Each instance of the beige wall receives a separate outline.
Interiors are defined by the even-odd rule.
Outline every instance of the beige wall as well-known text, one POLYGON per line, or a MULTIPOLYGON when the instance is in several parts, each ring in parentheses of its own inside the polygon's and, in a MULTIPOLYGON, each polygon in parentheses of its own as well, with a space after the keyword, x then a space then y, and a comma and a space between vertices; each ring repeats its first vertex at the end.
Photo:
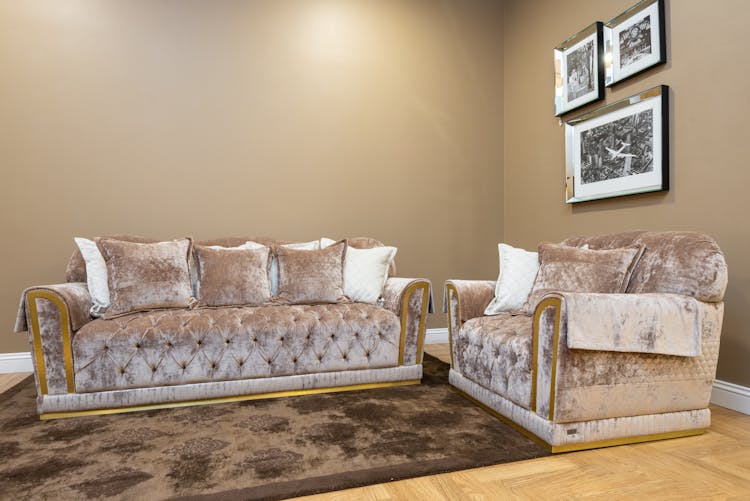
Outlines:
POLYGON ((745 44, 750 4, 744 0, 701 1, 697 0, 673 0, 667 2, 668 63, 624 82, 605 93, 608 103, 662 83, 671 86, 671 191, 568 206, 563 203, 564 162, 564 132, 553 115, 552 47, 595 20, 606 21, 633 4, 635 0, 595 0, 535 1, 511 0, 505 4, 505 195, 504 200, 505 240, 519 246, 533 247, 540 241, 557 241, 571 234, 609 232, 638 228, 703 230, 716 238, 725 253, 730 269, 718 378, 750 386, 750 223, 747 219, 750 204, 747 192, 750 180, 747 156, 750 131, 747 114, 750 109, 750 67, 745 44))
MULTIPOLYGON (((449 276, 478 277, 496 274, 495 244, 502 237, 503 86, 502 5, 496 2, 428 1, 200 1, 166 2, 2 0, 0 6, 0 215, 2 289, 0 293, 0 352, 27 351, 26 337, 10 334, 19 295, 25 286, 61 282, 75 236, 123 232, 168 238, 190 234, 198 238, 233 235, 266 235, 290 239, 367 235, 399 247, 397 262, 401 276, 426 276, 439 286, 449 276)), ((443 315, 434 315, 430 326, 444 326, 443 315)))

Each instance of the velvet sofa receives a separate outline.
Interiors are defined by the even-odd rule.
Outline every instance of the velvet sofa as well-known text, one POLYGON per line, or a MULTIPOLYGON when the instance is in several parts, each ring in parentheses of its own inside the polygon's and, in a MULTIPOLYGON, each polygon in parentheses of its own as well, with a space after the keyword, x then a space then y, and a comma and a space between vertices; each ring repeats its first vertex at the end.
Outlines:
MULTIPOLYGON (((37 405, 42 419, 120 412, 155 408, 416 383, 421 379, 426 316, 433 304, 428 280, 388 277, 380 304, 355 303, 178 309, 134 313, 107 320, 90 317, 91 300, 86 283, 86 268, 78 250, 70 258, 66 275, 67 283, 29 288, 22 295, 15 332, 28 332, 38 394, 37 405)), ((260 238, 229 238, 196 243, 232 247, 251 239, 271 247, 287 242, 260 238)), ((367 248, 383 245, 371 238, 349 239, 350 247, 367 248)))
POLYGON ((532 315, 506 313, 487 317, 482 313, 493 298, 495 281, 449 280, 445 289, 452 360, 450 383, 460 392, 526 433, 550 446, 553 453, 703 433, 710 423, 709 401, 716 371, 723 314, 723 299, 727 283, 727 266, 715 240, 701 233, 637 231, 609 235, 572 237, 561 244, 599 249, 617 249, 636 244, 645 248, 634 269, 624 294, 550 292, 537 303, 532 315))

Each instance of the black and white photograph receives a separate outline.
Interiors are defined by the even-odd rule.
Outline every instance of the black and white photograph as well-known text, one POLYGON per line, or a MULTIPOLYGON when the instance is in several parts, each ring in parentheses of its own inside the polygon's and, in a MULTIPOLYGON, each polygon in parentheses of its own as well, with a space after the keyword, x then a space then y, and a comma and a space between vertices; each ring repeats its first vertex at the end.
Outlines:
POLYGON ((629 29, 621 31, 618 38, 621 68, 625 68, 647 56, 652 55, 651 30, 651 16, 646 16, 643 20, 632 25, 629 29))
POLYGON ((585 184, 650 172, 653 168, 653 110, 649 109, 585 131, 581 135, 581 183, 585 184))
POLYGON ((596 41, 590 39, 580 47, 566 55, 567 98, 569 102, 579 98, 595 90, 595 74, 596 66, 594 46, 596 41))
POLYGON ((555 85, 555 116, 559 116, 591 102, 603 99, 604 95, 604 64, 603 23, 596 22, 567 39, 554 49, 555 85))
POLYGON ((659 86, 615 103, 604 106, 566 122, 566 201, 570 203, 668 189, 668 140, 667 131, 668 87, 659 86))
POLYGON ((608 86, 641 72, 655 65, 666 62, 666 54, 664 10, 663 0, 643 0, 607 23, 604 28, 606 86, 608 86))

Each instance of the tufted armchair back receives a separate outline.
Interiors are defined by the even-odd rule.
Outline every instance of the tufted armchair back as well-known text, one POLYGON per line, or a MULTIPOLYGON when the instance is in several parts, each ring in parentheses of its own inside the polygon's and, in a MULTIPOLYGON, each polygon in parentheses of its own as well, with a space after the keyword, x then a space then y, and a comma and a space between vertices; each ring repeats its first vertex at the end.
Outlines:
POLYGON ((705 302, 722 302, 727 286, 727 267, 724 256, 715 240, 706 234, 689 231, 639 231, 626 232, 592 236, 576 236, 565 239, 562 243, 566 245, 580 246, 587 243, 591 249, 610 249, 640 244, 645 245, 645 251, 632 276, 626 292, 632 293, 670 293, 688 295, 705 302))

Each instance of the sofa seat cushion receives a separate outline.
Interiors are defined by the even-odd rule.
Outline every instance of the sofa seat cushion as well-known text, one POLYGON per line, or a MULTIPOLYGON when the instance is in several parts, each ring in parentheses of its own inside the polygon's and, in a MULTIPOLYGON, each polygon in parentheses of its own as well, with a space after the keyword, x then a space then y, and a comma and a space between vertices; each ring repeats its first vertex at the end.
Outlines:
POLYGON ((465 377, 525 408, 530 408, 531 379, 532 321, 531 316, 521 315, 500 314, 493 316, 476 317, 465 322, 461 328, 455 341, 458 366, 465 377))
POLYGON ((400 325, 398 317, 388 310, 367 304, 343 304, 275 306, 141 312, 108 320, 98 319, 88 323, 75 333, 72 342, 76 392, 87 392, 226 380, 294 375, 334 371, 392 367, 398 364, 400 325))

